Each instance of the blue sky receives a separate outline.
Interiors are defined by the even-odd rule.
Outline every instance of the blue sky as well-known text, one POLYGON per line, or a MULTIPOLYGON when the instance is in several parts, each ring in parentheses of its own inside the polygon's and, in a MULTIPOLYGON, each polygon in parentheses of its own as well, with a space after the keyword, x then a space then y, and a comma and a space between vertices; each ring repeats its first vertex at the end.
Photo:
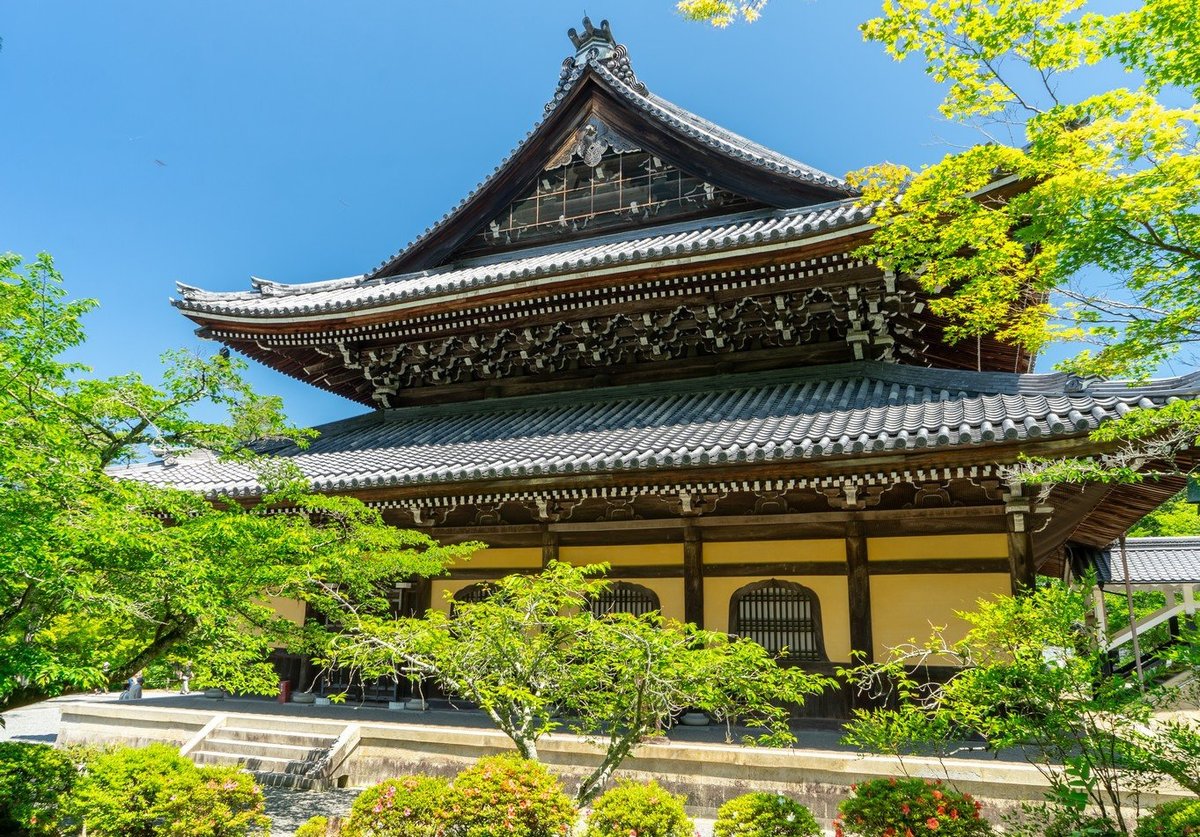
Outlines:
MULTIPOLYGON (((585 5, 539 2, 233 0, 82 3, 59 0, 0 4, 0 96, 6 125, 0 133, 0 250, 52 253, 73 295, 98 298, 83 358, 104 375, 134 370, 155 378, 159 353, 169 348, 200 345, 187 321, 167 304, 177 281, 217 290, 247 289, 250 275, 295 283, 357 274, 374 267, 443 215, 507 154, 537 120, 571 48, 565 32, 580 23, 585 5)), ((595 22, 608 17, 641 79, 655 92, 755 140, 835 174, 885 159, 918 166, 975 137, 937 117, 938 90, 914 62, 895 64, 878 46, 861 42, 856 26, 879 7, 874 0, 775 0, 762 23, 719 31, 678 18, 670 0, 610 0, 585 6, 595 22)), ((282 394, 292 419, 306 425, 361 412, 361 407, 256 366, 250 374, 260 390, 282 394)))

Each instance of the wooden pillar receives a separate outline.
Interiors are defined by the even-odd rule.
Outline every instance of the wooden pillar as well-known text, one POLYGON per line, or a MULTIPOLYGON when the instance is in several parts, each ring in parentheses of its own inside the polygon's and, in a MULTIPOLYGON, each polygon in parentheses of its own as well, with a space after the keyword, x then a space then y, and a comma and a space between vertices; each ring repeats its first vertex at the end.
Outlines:
POLYGON ((420 577, 414 582, 410 602, 410 612, 399 614, 405 616, 423 617, 432 606, 432 579, 425 577, 420 577))
POLYGON ((542 567, 545 568, 553 561, 557 561, 559 557, 559 535, 544 529, 542 537, 542 567))
POLYGON ((867 543, 862 522, 858 520, 852 520, 846 526, 845 547, 846 545, 850 642, 852 651, 860 652, 859 661, 874 662, 871 598, 867 543))
POLYGON ((1032 538, 1028 528, 1030 520, 1031 504, 1030 499, 1020 496, 1016 496, 1006 500, 1006 523, 1012 592, 1016 595, 1033 590, 1035 582, 1035 575, 1032 538))
POLYGON ((703 550, 700 532, 695 526, 689 525, 684 528, 684 564, 683 571, 684 593, 684 621, 704 628, 704 607, 703 550))

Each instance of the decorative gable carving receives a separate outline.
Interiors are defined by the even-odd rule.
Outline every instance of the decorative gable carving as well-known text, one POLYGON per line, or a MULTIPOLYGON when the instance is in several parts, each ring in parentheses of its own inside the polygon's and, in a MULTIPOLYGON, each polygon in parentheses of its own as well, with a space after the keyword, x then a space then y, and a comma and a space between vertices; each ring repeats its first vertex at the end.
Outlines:
POLYGON ((723 214, 759 208, 762 204, 730 192, 689 173, 621 136, 593 115, 560 147, 528 190, 464 243, 455 258, 467 258, 493 251, 544 244, 562 239, 596 234, 707 214, 723 214))

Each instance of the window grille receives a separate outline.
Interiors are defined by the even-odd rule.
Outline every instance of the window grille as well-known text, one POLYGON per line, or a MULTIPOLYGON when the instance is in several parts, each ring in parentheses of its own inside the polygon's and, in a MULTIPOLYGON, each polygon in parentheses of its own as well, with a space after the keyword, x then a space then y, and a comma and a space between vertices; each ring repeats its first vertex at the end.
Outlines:
POLYGON ((614 582, 602 593, 590 602, 590 607, 596 618, 615 613, 625 613, 638 616, 661 609, 659 599, 655 592, 643 586, 626 582, 614 582))
POLYGON ((516 200, 470 240, 462 254, 467 255, 491 249, 532 244, 586 231, 590 233, 646 221, 693 215, 719 207, 725 212, 751 208, 754 204, 730 192, 680 170, 655 155, 643 151, 623 152, 609 151, 593 166, 580 159, 541 174, 531 192, 516 200))
POLYGON ((451 602, 450 614, 451 618, 455 617, 458 604, 472 604, 485 601, 491 597, 495 591, 495 586, 490 582, 478 582, 460 589, 455 593, 451 602))
POLYGON ((753 640, 773 654, 782 654, 784 659, 796 661, 826 661, 821 630, 818 599, 812 591, 798 584, 775 580, 749 584, 735 592, 731 600, 730 632, 753 640))

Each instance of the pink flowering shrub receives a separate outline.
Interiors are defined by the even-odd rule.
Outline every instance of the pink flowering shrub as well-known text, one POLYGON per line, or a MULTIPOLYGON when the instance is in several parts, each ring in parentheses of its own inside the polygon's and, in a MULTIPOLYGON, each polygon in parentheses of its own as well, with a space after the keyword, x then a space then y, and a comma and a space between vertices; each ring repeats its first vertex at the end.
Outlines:
POLYGON ((577 810, 557 779, 538 763, 512 755, 501 755, 482 759, 458 775, 454 782, 447 834, 456 837, 557 837, 570 834, 578 817, 577 810))
POLYGON ((413 775, 386 780, 367 789, 355 799, 348 819, 341 829, 341 837, 441 837, 452 797, 450 782, 442 778, 413 775))
POLYGON ((980 815, 982 805, 968 794, 958 792, 938 782, 909 778, 873 780, 854 786, 854 794, 839 805, 839 816, 834 820, 835 834, 839 837, 926 837, 931 834, 940 837, 969 837, 993 834, 992 826, 980 815))
POLYGON ((271 820, 264 813, 265 805, 261 790, 250 775, 229 767, 197 767, 173 747, 155 743, 142 748, 117 748, 97 755, 87 763, 86 770, 63 805, 63 816, 84 828, 89 837, 267 837, 271 820))
POLYGON ((584 837, 680 837, 692 837, 696 829, 684 810, 685 797, 672 794, 653 781, 643 784, 631 781, 620 781, 597 799, 589 816, 584 837))

